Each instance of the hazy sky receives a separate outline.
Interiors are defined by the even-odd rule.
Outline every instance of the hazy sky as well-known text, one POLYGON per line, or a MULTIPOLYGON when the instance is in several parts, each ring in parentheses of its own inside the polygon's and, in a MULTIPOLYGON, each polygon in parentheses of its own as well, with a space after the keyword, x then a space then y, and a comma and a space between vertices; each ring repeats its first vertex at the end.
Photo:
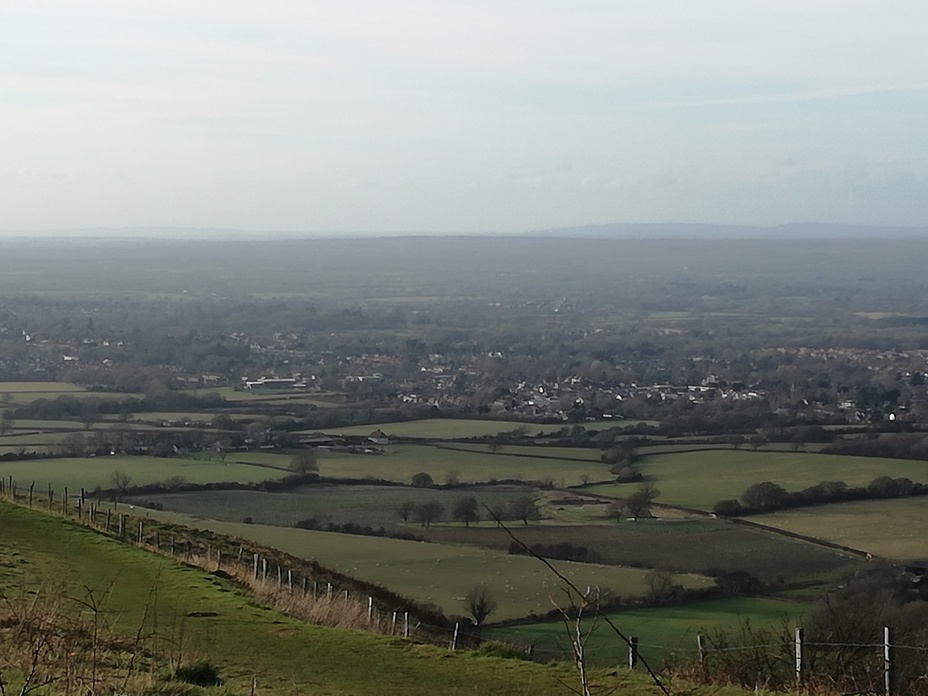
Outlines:
POLYGON ((530 0, 301 0, 80 0, 0 0, 0 230, 156 225, 299 231, 517 231, 566 225, 666 221, 771 224, 799 221, 928 225, 928 4, 923 0, 530 0))

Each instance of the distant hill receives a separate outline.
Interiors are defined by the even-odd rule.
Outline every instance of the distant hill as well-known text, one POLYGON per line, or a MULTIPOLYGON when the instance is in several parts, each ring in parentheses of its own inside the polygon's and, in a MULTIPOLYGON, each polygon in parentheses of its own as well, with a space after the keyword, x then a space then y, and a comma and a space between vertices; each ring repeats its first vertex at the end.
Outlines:
POLYGON ((553 228, 528 232, 527 236, 573 238, 650 239, 809 239, 850 238, 859 239, 870 238, 928 238, 928 227, 912 227, 807 223, 795 223, 770 227, 680 223, 617 223, 613 224, 553 228))

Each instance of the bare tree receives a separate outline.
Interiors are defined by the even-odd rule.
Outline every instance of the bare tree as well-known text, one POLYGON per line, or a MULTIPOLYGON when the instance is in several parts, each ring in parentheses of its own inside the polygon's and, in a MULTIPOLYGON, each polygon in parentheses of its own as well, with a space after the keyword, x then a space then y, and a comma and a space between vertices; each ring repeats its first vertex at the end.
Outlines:
POLYGON ((486 584, 478 584, 471 589, 466 596, 463 602, 463 606, 473 619, 477 626, 482 625, 485 621, 496 609, 498 605, 496 600, 489 589, 486 584))
POLYGON ((410 500, 399 503, 396 508, 396 513, 402 520, 404 524, 408 522, 409 518, 413 515, 417 506, 415 502, 410 500))
POLYGON ((291 459, 289 465, 290 470, 299 475, 304 476, 314 473, 318 473, 319 469, 318 458, 314 450, 303 450, 293 455, 291 459))
POLYGON ((457 500, 452 509, 452 517, 456 520, 464 522, 468 528, 471 522, 478 522, 480 518, 476 496, 471 495, 457 500))
POLYGON ((110 480, 114 488, 121 492, 125 492, 130 487, 132 479, 130 475, 125 472, 119 470, 112 472, 110 480))
POLYGON ((436 501, 427 501, 415 507, 415 519, 420 522, 422 526, 429 527, 431 523, 442 519, 445 510, 443 505, 436 501))

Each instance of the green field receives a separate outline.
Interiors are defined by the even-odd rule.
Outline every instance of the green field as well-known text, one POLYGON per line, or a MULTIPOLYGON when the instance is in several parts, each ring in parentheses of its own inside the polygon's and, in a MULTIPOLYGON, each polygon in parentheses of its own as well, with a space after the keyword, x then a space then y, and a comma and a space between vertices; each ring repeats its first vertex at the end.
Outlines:
MULTIPOLYGON (((732 643, 737 644, 743 623, 748 620, 752 630, 761 629, 781 632, 785 626, 795 628, 810 611, 811 604, 769 597, 735 597, 669 606, 629 610, 607 614, 609 618, 623 634, 639 638, 639 651, 646 660, 658 664, 670 655, 686 653, 696 656, 696 638, 698 634, 716 635, 721 631, 732 636, 732 643)), ((562 622, 546 622, 534 624, 502 627, 490 627, 485 631, 488 638, 520 645, 534 645, 536 654, 556 656, 570 653, 566 630, 562 622)), ((605 623, 600 622, 592 630, 587 646, 587 654, 594 665, 605 666, 627 663, 628 647, 605 623)))
MULTIPOLYGON (((764 481, 772 481, 791 491, 805 488, 826 480, 841 480, 852 486, 866 485, 878 476, 907 477, 917 482, 928 482, 928 462, 909 460, 841 456, 810 453, 731 450, 656 455, 647 457, 637 465, 648 481, 653 481, 662 493, 658 502, 709 510, 720 500, 731 498, 738 499, 749 485, 764 481)), ((589 492, 616 497, 626 496, 637 488, 637 484, 610 484, 588 488, 589 492)))
POLYGON ((898 499, 848 502, 778 512, 751 517, 756 522, 823 539, 894 560, 903 561, 918 559, 928 559, 928 539, 924 532, 924 521, 928 512, 928 497, 911 497, 898 499))
POLYGON ((41 398, 46 399, 54 399, 60 396, 65 396, 81 398, 121 399, 140 398, 138 394, 87 391, 75 384, 63 382, 0 382, 0 395, 8 394, 9 403, 13 405, 24 405, 41 398))
MULTIPOLYGON (((452 449, 423 444, 400 444, 381 447, 387 453, 383 455, 352 454, 318 450, 320 474, 325 478, 371 478, 408 483, 417 472, 428 472, 437 484, 445 484, 450 474, 456 474, 461 482, 481 482, 510 479, 541 481, 549 477, 556 485, 577 485, 585 473, 594 477, 603 466, 597 462, 576 461, 518 456, 504 449, 494 454, 481 448, 471 451, 452 449)), ((261 452, 233 453, 228 460, 246 463, 259 463, 284 469, 288 467, 292 455, 261 452)))
MULTIPOLYGON (((556 432, 564 427, 571 427, 571 424, 538 424, 515 421, 453 419, 427 419, 415 421, 388 423, 330 429, 332 434, 351 435, 367 435, 377 429, 381 429, 389 436, 434 439, 457 439, 487 437, 522 428, 527 435, 556 432)), ((646 421, 618 420, 586 423, 581 424, 583 428, 589 431, 602 430, 615 427, 621 428, 634 426, 646 421)))
MULTIPOLYGON (((769 583, 803 581, 819 581, 838 578, 862 564, 859 559, 811 544, 715 520, 691 520, 624 522, 589 526, 546 523, 523 526, 519 522, 512 527, 520 540, 529 545, 538 543, 548 545, 568 542, 576 546, 581 545, 600 554, 604 563, 627 566, 653 567, 675 571, 704 572, 709 569, 743 570, 769 583)), ((425 530, 416 530, 417 534, 433 541, 455 544, 466 544, 507 551, 512 540, 503 531, 488 527, 471 528, 438 526, 425 530)))
POLYGON ((240 522, 246 517, 251 517, 255 523, 283 526, 292 526, 300 520, 314 518, 322 522, 344 523, 348 522, 420 534, 420 525, 411 521, 405 526, 395 510, 402 503, 410 501, 418 504, 427 501, 436 501, 445 506, 447 519, 455 502, 462 497, 474 495, 481 505, 485 504, 491 507, 526 494, 526 489, 502 486, 489 488, 443 490, 394 486, 354 485, 350 486, 322 484, 302 487, 286 492, 226 491, 208 491, 147 496, 145 500, 164 505, 164 509, 226 522, 240 522))
MULTIPOLYGON (((552 608, 552 599, 561 595, 557 579, 535 559, 469 547, 338 534, 277 527, 218 522, 169 513, 150 512, 152 516, 247 539, 282 550, 300 558, 313 559, 360 579, 383 585, 394 591, 421 601, 433 603, 449 614, 463 614, 462 599, 476 584, 485 583, 499 599, 499 609, 494 619, 511 618, 546 612, 552 608)), ((579 586, 602 586, 628 596, 644 594, 646 570, 557 561, 557 568, 579 586)), ((696 575, 681 575, 678 580, 690 588, 712 585, 711 579, 696 575)))
POLYGON ((124 472, 130 476, 132 485, 144 485, 177 476, 185 477, 190 483, 229 482, 256 482, 271 478, 280 478, 280 472, 257 466, 229 462, 223 465, 219 460, 207 461, 188 459, 117 455, 80 458, 63 458, 0 462, 0 476, 4 479, 12 478, 21 490, 27 489, 32 481, 36 481, 36 490, 43 491, 50 485, 60 493, 66 486, 72 492, 78 492, 82 487, 89 491, 97 487, 112 488, 111 478, 114 471, 124 472))
MULTIPOLYGON (((77 600, 87 601, 91 596, 100 602, 105 622, 131 644, 136 635, 157 637, 143 640, 156 656, 185 660, 206 659, 219 667, 229 694, 252 694, 252 679, 256 679, 258 693, 294 695, 346 696, 350 694, 516 694, 530 685, 532 695, 551 696, 564 693, 563 683, 575 679, 570 665, 546 666, 470 656, 365 633, 310 626, 258 606, 224 580, 172 562, 54 518, 0 502, 0 589, 9 602, 48 603, 77 614, 81 608, 77 600)), ((613 689, 620 683, 624 693, 649 694, 645 680, 630 674, 618 680, 595 674, 594 681, 613 689)), ((10 673, 4 675, 7 691, 15 684, 10 673)))

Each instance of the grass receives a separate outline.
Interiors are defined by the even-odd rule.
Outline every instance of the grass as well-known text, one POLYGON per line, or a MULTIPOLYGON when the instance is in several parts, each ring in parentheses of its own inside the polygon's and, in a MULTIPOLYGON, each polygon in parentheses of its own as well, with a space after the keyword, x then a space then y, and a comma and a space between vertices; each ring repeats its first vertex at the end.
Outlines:
MULTIPOLYGON (((795 626, 811 611, 811 604, 770 597, 735 597, 659 607, 628 610, 607 614, 615 626, 626 635, 638 637, 640 654, 650 662, 659 663, 671 656, 683 653, 696 654, 696 638, 698 634, 713 635, 723 631, 736 638, 731 642, 736 643, 744 622, 749 622, 752 629, 765 628, 778 632, 784 625, 795 626)), ((570 649, 564 624, 558 621, 503 627, 488 627, 485 632, 486 638, 522 645, 534 645, 536 654, 557 656, 570 649)), ((600 623, 592 630, 587 646, 587 653, 593 664, 604 666, 620 663, 627 659, 628 647, 605 623, 600 623)))
MULTIPOLYGON (((469 547, 347 535, 268 526, 200 520, 174 514, 152 512, 152 516, 247 539, 279 549, 298 557, 312 559, 360 579, 383 585, 394 591, 421 601, 433 603, 449 614, 463 614, 462 599, 476 584, 486 583, 499 600, 497 619, 520 617, 535 613, 544 613, 552 608, 552 599, 561 596, 557 580, 535 559, 469 547)), ((561 571, 579 586, 597 586, 613 588, 627 596, 644 595, 646 570, 563 562, 555 562, 561 571)), ((711 584, 710 579, 695 575, 682 575, 679 580, 692 588, 711 584)))
MULTIPOLYGON (((0 382, 0 395, 8 394, 9 404, 16 405, 24 405, 41 398, 46 399, 54 399, 60 396, 65 396, 81 398, 121 399, 140 398, 138 394, 87 391, 75 384, 63 382, 0 382)), ((0 409, 6 404, 0 403, 0 409)))
POLYGON ((252 465, 200 460, 117 455, 81 458, 63 458, 0 462, 0 477, 7 479, 11 476, 21 490, 27 488, 35 480, 37 490, 45 490, 49 484, 60 493, 66 487, 75 493, 82 487, 89 491, 96 487, 111 488, 111 474, 117 470, 127 473, 131 478, 132 484, 139 485, 160 481, 176 476, 182 476, 192 483, 205 483, 221 481, 256 482, 271 478, 280 478, 281 473, 252 465))
MULTIPOLYGON (((818 581, 840 577, 861 564, 860 560, 806 543, 714 520, 679 520, 612 523, 595 526, 546 524, 527 526, 516 525, 515 531, 520 540, 529 545, 539 543, 549 545, 565 542, 583 546, 600 554, 604 563, 628 566, 654 567, 679 572, 704 572, 710 568, 747 571, 767 582, 818 581)), ((417 533, 433 541, 456 544, 467 544, 506 551, 512 541, 503 531, 487 527, 471 528, 438 526, 417 533)))
MULTIPOLYGON (((430 439, 457 439, 487 437, 521 428, 529 435, 554 432, 564 427, 571 427, 571 424, 538 424, 515 421, 452 419, 426 419, 416 421, 385 423, 375 425, 353 426, 330 430, 333 434, 354 435, 366 435, 379 428, 391 437, 414 437, 430 439)), ((653 421, 621 420, 611 420, 581 424, 584 429, 592 431, 616 427, 623 428, 645 423, 657 424, 653 421)))
POLYGON ((462 482, 481 482, 495 480, 514 479, 539 481, 549 478, 559 485, 580 484, 581 476, 594 472, 597 464, 565 460, 522 457, 507 454, 506 449, 494 454, 484 451, 467 451, 440 448, 432 445, 404 444, 384 446, 386 454, 381 456, 369 455, 351 455, 339 453, 323 453, 320 459, 321 476, 363 478, 367 476, 408 483, 415 473, 424 471, 430 474, 437 483, 442 483, 455 471, 462 482))
MULTIPOLYGON (((709 510, 720 500, 740 497, 747 487, 757 482, 772 481, 791 491, 805 488, 826 480, 841 480, 852 486, 865 485, 878 476, 908 477, 917 482, 928 482, 928 463, 922 461, 828 455, 812 453, 725 450, 648 456, 637 466, 647 479, 655 483, 661 492, 659 502, 709 510)), ((638 484, 607 484, 586 489, 590 492, 622 498, 634 491, 638 484)))
POLYGON ((462 497, 474 495, 480 504, 493 506, 524 495, 525 489, 504 486, 490 488, 441 490, 406 487, 372 486, 316 485, 302 487, 288 492, 268 493, 253 491, 207 491, 191 493, 175 493, 157 496, 146 496, 146 500, 162 504, 165 509, 220 521, 239 522, 249 516, 258 524, 290 526, 303 519, 314 518, 322 522, 353 523, 409 532, 419 534, 421 530, 417 524, 404 525, 396 511, 400 503, 434 501, 443 504, 449 516, 454 503, 462 497))
MULTIPOLYGON (((253 676, 261 693, 343 696, 350 694, 427 694, 520 693, 530 684, 532 693, 542 696, 564 693, 562 683, 576 678, 568 665, 548 667, 513 661, 474 657, 370 634, 310 626, 255 605, 227 581, 147 553, 60 520, 0 502, 0 548, 5 562, 0 567, 0 590, 13 601, 28 592, 54 593, 77 614, 79 601, 91 594, 102 602, 106 621, 129 641, 137 634, 163 636, 156 646, 157 655, 206 660, 217 665, 230 693, 250 693, 253 676), (58 584, 47 585, 53 576, 58 584)), ((597 683, 622 687, 624 693, 650 694, 644 680, 631 675, 618 679, 596 674, 597 683)))
POLYGON ((875 556, 903 561, 928 558, 928 541, 924 533, 924 523, 928 508, 928 499, 920 497, 898 499, 848 502, 785 511, 756 516, 751 519, 760 523, 819 538, 871 553, 875 556))

